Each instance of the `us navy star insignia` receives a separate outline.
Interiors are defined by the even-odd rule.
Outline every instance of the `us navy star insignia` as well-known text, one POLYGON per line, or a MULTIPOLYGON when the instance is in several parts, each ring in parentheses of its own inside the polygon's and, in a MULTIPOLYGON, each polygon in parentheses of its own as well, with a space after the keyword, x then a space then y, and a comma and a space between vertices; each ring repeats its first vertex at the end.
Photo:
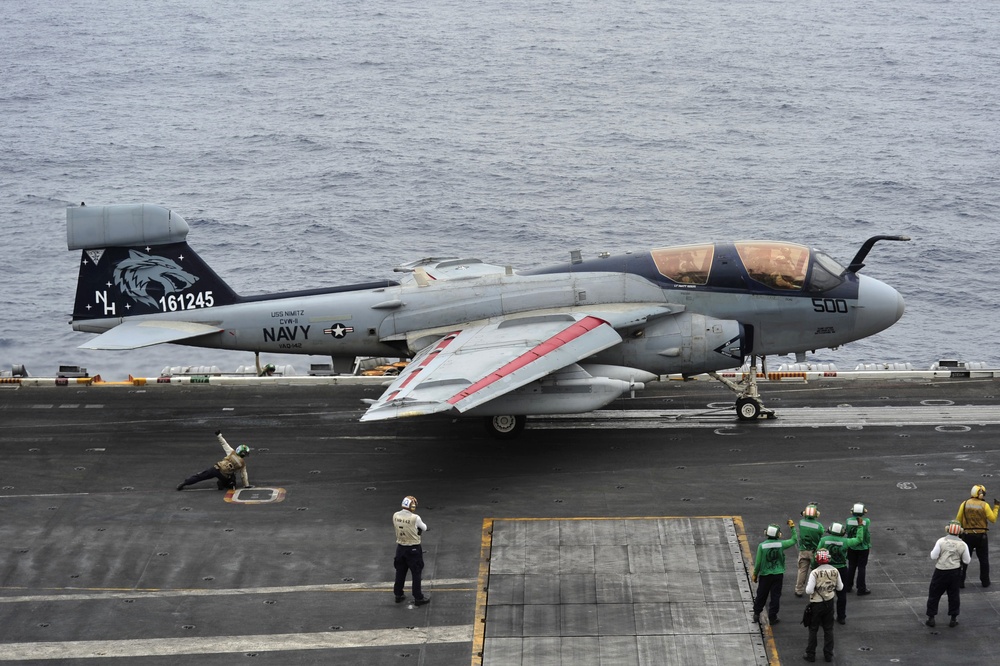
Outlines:
POLYGON ((346 326, 340 323, 336 323, 331 327, 324 330, 324 334, 329 334, 336 338, 344 338, 349 333, 354 332, 354 328, 346 326))

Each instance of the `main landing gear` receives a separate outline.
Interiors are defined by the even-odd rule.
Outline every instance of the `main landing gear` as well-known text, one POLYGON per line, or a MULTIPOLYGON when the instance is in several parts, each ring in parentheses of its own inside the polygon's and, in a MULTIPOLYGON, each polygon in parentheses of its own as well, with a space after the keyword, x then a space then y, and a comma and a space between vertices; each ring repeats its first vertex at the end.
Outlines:
POLYGON ((518 436, 525 427, 526 417, 522 415, 498 415, 485 418, 484 424, 488 433, 495 438, 500 439, 512 439, 518 436))
POLYGON ((737 394, 735 408, 740 421, 752 421, 759 418, 770 419, 776 418, 775 412, 764 407, 759 395, 757 384, 757 367, 756 356, 751 356, 749 371, 745 373, 742 381, 736 382, 720 376, 714 372, 707 373, 712 377, 725 385, 737 394))

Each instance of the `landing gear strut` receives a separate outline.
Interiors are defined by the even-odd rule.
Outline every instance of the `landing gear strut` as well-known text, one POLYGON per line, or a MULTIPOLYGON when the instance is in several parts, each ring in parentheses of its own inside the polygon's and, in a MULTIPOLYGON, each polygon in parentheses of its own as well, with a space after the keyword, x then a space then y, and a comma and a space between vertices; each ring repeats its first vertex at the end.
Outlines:
POLYGON ((496 439, 512 439, 518 436, 525 427, 526 417, 522 415, 496 415, 498 416, 486 417, 484 422, 487 432, 496 439))
POLYGON ((707 373, 737 393, 735 408, 740 421, 751 421, 759 418, 772 419, 776 418, 775 412, 764 407, 759 395, 757 384, 757 356, 751 356, 750 366, 742 381, 736 382, 720 376, 714 372, 707 373))

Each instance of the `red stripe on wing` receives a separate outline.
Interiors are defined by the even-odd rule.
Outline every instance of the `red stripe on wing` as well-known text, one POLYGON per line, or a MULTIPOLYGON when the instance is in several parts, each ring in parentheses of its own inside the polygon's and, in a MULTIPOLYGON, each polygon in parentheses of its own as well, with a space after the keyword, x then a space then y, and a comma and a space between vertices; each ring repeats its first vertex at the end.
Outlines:
POLYGON ((597 328, 606 322, 592 316, 588 316, 536 346, 470 386, 448 399, 448 403, 454 405, 478 391, 498 381, 544 356, 549 353, 597 328))
POLYGON ((397 387, 397 393, 408 385, 412 379, 416 377, 422 369, 434 359, 438 353, 446 347, 456 338, 460 331, 457 331, 449 334, 439 341, 436 347, 424 357, 417 367, 411 371, 404 381, 397 387))

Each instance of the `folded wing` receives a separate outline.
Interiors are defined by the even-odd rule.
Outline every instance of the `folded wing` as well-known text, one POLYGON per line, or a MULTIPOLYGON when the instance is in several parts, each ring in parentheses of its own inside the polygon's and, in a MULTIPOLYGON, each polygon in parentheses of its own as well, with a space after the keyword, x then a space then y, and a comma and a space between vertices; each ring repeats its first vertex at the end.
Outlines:
POLYGON ((468 327, 447 334, 421 351, 363 416, 362 422, 453 411, 462 413, 621 342, 622 338, 611 324, 603 319, 588 314, 560 313, 519 318, 468 327))

